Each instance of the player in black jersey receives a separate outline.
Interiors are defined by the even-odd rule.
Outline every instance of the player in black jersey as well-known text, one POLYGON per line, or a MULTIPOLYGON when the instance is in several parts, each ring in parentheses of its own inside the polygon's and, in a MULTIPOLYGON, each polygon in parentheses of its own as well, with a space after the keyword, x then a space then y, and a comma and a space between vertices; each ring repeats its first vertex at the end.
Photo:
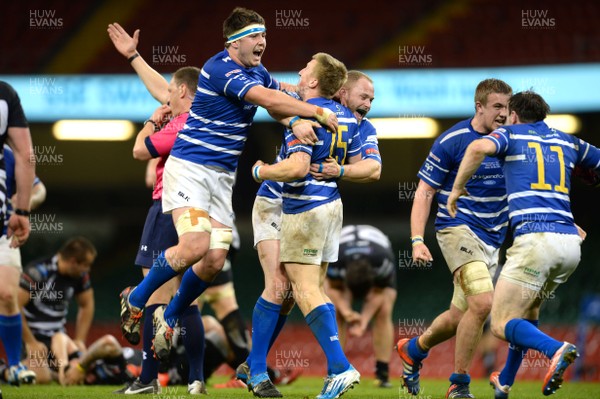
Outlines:
POLYGON ((392 351, 394 330, 391 318, 397 294, 396 283, 395 259, 390 241, 386 235, 374 227, 366 225, 349 225, 342 228, 338 261, 329 265, 326 282, 326 293, 335 305, 340 342, 344 345, 346 340, 346 330, 350 336, 360 337, 364 334, 370 321, 373 320, 373 343, 376 361, 376 377, 380 387, 391 387, 389 380, 389 363, 392 351), (352 303, 355 299, 364 300, 360 314, 352 309, 352 303))

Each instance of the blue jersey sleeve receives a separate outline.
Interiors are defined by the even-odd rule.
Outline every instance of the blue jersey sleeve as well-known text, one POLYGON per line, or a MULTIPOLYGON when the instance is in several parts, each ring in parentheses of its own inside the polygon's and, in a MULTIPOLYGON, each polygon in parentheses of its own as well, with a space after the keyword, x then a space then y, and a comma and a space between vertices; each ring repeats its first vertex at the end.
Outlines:
MULTIPOLYGON (((362 149, 363 145, 361 138, 360 132, 359 132, 358 128, 353 129, 355 133, 351 136, 352 138, 349 143, 348 150, 348 158, 361 154, 362 149)), ((354 126, 356 125, 351 125, 354 126)))
POLYGON ((590 144, 583 140, 579 139, 579 149, 577 159, 578 164, 582 165, 582 166, 600 171, 600 149, 590 144))
MULTIPOLYGON (((257 80, 233 62, 224 63, 216 68, 210 68, 212 69, 208 74, 208 81, 216 93, 221 93, 227 97, 237 98, 239 100, 243 99, 248 90, 254 86, 263 84, 264 83, 257 80)), ((278 85, 277 82, 270 78, 270 84, 274 84, 278 85)), ((265 75, 262 77, 270 76, 265 70, 265 75)))
POLYGON ((285 137, 286 151, 286 156, 288 157, 292 154, 296 152, 304 152, 312 156, 312 146, 302 144, 300 140, 288 129, 286 129, 285 137))
POLYGON ((447 176, 452 171, 453 159, 444 148, 443 145, 436 141, 432 147, 424 163, 418 173, 418 177, 437 190, 442 187, 447 176))
POLYGON ((279 87, 279 83, 261 64, 261 74, 263 75, 265 84, 264 85, 265 87, 276 90, 279 90, 280 86, 279 87))
POLYGON ((382 162, 378 146, 378 141, 375 128, 369 120, 363 119, 359 126, 359 128, 362 144, 362 151, 361 149, 363 159, 373 159, 382 164, 382 162))
POLYGON ((499 128, 494 131, 488 135, 483 137, 483 139, 488 139, 492 141, 496 146, 496 150, 493 156, 501 157, 506 154, 508 149, 509 139, 509 132, 503 128, 499 128))

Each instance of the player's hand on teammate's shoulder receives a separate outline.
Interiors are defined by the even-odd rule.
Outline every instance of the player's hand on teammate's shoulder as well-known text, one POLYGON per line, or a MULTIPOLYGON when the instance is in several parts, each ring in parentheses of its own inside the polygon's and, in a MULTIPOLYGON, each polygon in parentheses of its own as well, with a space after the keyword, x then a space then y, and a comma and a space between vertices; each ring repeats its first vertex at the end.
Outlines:
POLYGON ((318 107, 315 117, 320 124, 324 127, 333 132, 337 132, 338 124, 338 120, 336 114, 332 111, 326 108, 318 107))
POLYGON ((292 125, 292 131, 294 135, 302 144, 307 145, 314 145, 318 140, 314 129, 322 126, 318 123, 307 119, 297 119, 292 125))

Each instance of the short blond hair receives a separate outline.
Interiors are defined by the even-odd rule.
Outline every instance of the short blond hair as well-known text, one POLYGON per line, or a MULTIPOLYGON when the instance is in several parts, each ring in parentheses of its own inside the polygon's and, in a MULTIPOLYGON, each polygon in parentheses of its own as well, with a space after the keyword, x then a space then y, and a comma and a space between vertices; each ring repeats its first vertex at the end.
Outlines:
POLYGON ((475 103, 479 102, 483 105, 487 105, 488 96, 493 93, 504 94, 511 96, 512 94, 512 87, 503 81, 498 79, 490 78, 482 81, 477 85, 474 98, 475 103))
POLYGON ((326 98, 332 98, 347 80, 348 73, 344 63, 343 63, 327 53, 317 53, 311 58, 317 61, 314 72, 315 76, 319 83, 320 94, 326 98))

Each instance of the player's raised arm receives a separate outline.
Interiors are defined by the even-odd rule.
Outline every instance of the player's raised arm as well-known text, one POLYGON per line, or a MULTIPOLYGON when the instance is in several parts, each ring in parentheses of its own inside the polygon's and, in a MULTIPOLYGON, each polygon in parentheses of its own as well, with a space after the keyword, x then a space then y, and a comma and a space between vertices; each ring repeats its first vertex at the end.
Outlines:
POLYGON ((116 22, 108 25, 107 32, 116 49, 128 60, 152 96, 162 104, 168 103, 168 82, 163 76, 147 64, 140 54, 137 51, 140 30, 138 29, 134 32, 133 37, 128 34, 121 25, 116 22))

